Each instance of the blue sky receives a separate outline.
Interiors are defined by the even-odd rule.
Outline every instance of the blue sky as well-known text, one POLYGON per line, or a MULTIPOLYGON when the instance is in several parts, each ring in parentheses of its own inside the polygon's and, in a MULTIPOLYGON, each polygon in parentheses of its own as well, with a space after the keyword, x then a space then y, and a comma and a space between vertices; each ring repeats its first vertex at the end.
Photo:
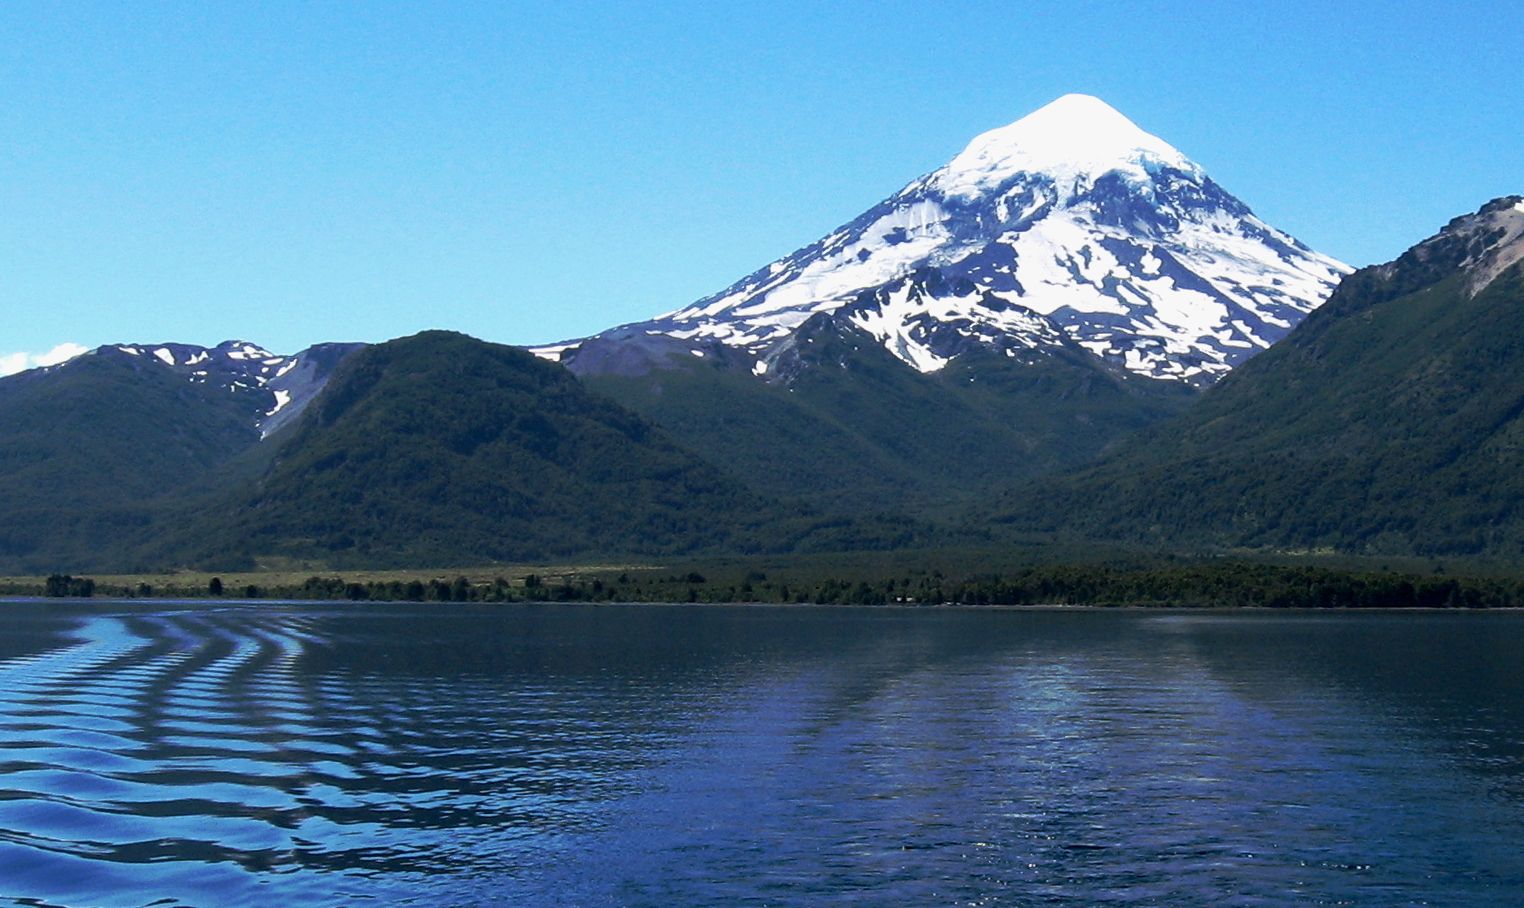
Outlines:
POLYGON ((561 3, 538 4, 0 4, 0 372, 67 343, 252 340, 283 353, 325 340, 377 340, 439 326, 510 344, 559 340, 679 307, 811 241, 952 156, 977 133, 1011 121, 1066 92, 1094 93, 1186 153, 1269 222, 1354 265, 1385 260, 1487 199, 1524 190, 1524 3, 942 3, 561 3))

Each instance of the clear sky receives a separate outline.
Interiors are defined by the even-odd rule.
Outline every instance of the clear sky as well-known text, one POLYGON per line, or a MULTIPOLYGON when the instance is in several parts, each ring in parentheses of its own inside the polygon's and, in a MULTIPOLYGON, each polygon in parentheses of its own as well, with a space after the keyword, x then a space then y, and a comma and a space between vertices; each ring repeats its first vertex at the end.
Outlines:
POLYGON ((1269 222, 1354 265, 1388 260, 1456 215, 1524 185, 1524 3, 1310 2, 758 2, 389 4, 31 3, 0 4, 0 372, 67 343, 251 340, 283 353, 326 340, 379 340, 437 326, 514 344, 578 336, 682 306, 821 236, 957 153, 976 133, 1007 123, 1069 91, 1095 94, 1183 151, 1269 222))

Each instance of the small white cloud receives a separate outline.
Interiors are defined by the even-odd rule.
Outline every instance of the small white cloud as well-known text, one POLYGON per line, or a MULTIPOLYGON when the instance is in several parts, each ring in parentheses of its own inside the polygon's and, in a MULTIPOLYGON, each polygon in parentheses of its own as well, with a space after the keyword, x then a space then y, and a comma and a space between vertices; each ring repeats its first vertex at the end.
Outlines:
POLYGON ((79 344, 70 342, 65 342, 44 353, 34 357, 33 362, 38 366, 48 366, 57 365, 74 358, 87 352, 89 348, 79 344))
POLYGON ((14 354, 0 354, 0 376, 5 376, 17 373, 26 369, 31 357, 25 353, 16 353, 14 354))
POLYGON ((7 354, 0 354, 0 376, 10 375, 33 368, 57 365, 87 352, 89 348, 76 343, 65 342, 45 352, 33 354, 24 352, 7 354))

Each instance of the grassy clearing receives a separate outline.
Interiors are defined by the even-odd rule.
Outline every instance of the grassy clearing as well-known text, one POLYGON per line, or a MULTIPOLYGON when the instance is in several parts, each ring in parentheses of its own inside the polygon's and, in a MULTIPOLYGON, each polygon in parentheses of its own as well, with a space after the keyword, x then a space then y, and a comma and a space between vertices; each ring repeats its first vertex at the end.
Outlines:
POLYGON ((66 596, 460 602, 573 601, 602 602, 752 602, 850 604, 911 603, 1318 607, 1524 607, 1524 573, 1494 565, 1473 570, 1418 560, 1394 561, 1321 555, 1265 554, 1190 558, 1122 550, 1075 550, 1053 546, 800 556, 696 559, 663 563, 614 561, 576 564, 506 564, 450 569, 327 571, 305 567, 215 575, 203 572, 101 575, 86 578, 0 577, 0 596, 66 596))
MULTIPOLYGON (((277 590, 302 587, 311 577, 336 578, 347 584, 377 585, 437 581, 450 582, 464 576, 472 585, 491 584, 503 579, 509 587, 523 588, 527 577, 538 577, 544 584, 580 583, 597 577, 660 571, 660 566, 648 564, 603 563, 579 565, 548 565, 544 564, 496 565, 471 568, 364 570, 335 571, 312 567, 238 572, 177 571, 173 572, 88 575, 101 591, 118 590, 134 593, 146 587, 163 596, 204 596, 214 578, 220 581, 229 594, 252 586, 264 590, 277 590)), ((41 595, 48 577, 41 575, 0 576, 0 594, 21 595, 41 595)))

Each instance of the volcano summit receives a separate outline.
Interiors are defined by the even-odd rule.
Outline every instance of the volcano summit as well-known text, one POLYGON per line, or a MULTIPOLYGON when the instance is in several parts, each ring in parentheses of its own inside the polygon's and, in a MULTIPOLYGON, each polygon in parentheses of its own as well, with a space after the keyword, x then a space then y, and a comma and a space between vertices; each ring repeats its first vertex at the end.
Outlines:
POLYGON ((1077 345, 1112 366, 1137 374, 1205 386, 1283 336, 1324 300, 1349 268, 1263 222, 1180 152, 1095 97, 1071 93, 1007 126, 983 133, 946 164, 819 240, 747 276, 719 293, 657 318, 536 351, 581 372, 600 371, 611 361, 629 362, 631 346, 653 358, 720 345, 766 378, 771 354, 812 316, 830 313, 868 332, 892 354, 922 372, 940 371, 951 358, 978 347, 1007 353, 1077 345), (611 358, 610 344, 627 352, 611 358))

